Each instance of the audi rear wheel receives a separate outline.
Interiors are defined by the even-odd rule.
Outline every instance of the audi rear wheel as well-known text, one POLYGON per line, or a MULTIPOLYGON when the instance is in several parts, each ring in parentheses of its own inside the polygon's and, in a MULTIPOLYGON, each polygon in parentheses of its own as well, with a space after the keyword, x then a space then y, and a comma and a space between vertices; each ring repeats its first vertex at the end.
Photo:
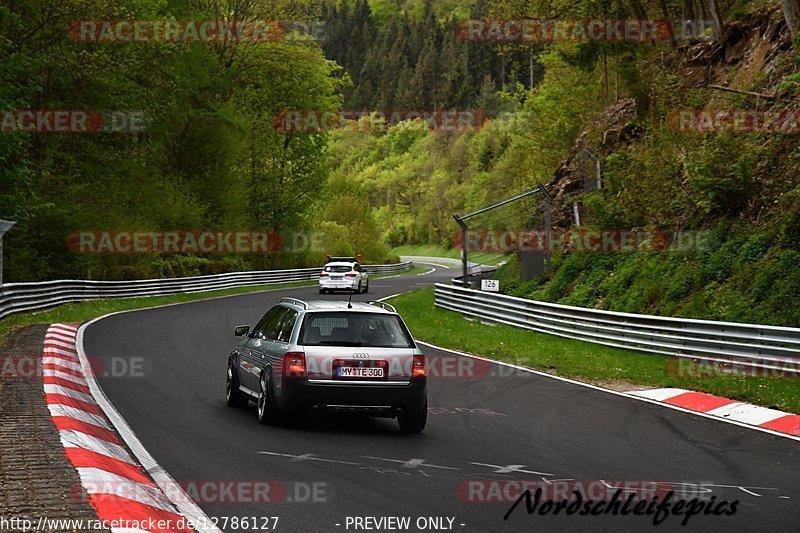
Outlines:
POLYGON ((226 382, 226 402, 229 407, 237 408, 246 407, 249 403, 248 397, 240 391, 237 376, 232 361, 229 361, 226 382))
POLYGON ((278 417, 272 401, 271 388, 268 381, 266 373, 263 373, 259 381, 259 392, 257 404, 257 409, 258 421, 263 425, 268 425, 273 424, 277 421, 278 417))

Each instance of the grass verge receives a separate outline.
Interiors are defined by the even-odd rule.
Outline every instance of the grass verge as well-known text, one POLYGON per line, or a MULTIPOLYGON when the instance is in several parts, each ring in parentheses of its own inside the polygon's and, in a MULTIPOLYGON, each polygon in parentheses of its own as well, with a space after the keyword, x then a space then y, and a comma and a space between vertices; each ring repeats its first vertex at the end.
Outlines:
POLYGON ((489 326, 466 320, 459 313, 434 308, 434 289, 422 289, 393 298, 391 302, 402 315, 416 338, 440 346, 520 365, 572 379, 616 387, 619 383, 657 387, 672 387, 699 391, 794 413, 800 413, 800 389, 796 378, 749 377, 729 376, 702 377, 677 375, 668 365, 669 357, 619 349, 534 332, 503 325, 489 326))

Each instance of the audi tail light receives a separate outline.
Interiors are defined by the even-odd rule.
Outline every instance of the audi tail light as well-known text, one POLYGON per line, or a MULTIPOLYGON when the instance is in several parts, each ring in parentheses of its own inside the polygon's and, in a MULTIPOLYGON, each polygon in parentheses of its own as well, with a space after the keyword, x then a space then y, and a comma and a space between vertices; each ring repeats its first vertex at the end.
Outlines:
POLYGON ((307 374, 305 356, 303 352, 289 352, 284 355, 283 366, 283 377, 289 379, 300 379, 305 378, 307 374))
POLYGON ((414 355, 413 359, 411 377, 413 379, 421 379, 426 378, 427 374, 426 363, 424 355, 414 355))

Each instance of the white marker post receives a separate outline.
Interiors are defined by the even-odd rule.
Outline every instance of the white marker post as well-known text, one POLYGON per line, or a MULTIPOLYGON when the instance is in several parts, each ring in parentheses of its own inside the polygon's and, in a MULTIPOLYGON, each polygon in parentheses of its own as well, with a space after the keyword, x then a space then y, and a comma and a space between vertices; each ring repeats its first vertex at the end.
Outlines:
POLYGON ((481 281, 481 290, 488 292, 500 292, 500 282, 497 280, 485 279, 481 281))

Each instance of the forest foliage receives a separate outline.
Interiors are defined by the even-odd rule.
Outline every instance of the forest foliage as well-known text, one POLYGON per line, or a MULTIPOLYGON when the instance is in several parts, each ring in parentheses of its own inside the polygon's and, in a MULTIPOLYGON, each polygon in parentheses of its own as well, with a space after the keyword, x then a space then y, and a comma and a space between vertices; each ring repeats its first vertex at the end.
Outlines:
MULTIPOLYGON (((387 260, 389 247, 411 244, 452 245, 457 228, 451 217, 543 184, 559 187, 576 148, 590 148, 600 156, 605 187, 599 192, 567 195, 570 203, 557 206, 569 214, 573 200, 584 205, 584 226, 606 228, 648 228, 666 231, 705 230, 717 236, 713 249, 674 255, 574 254, 556 258, 554 272, 534 282, 518 283, 513 263, 503 275, 514 294, 602 308, 800 324, 797 302, 800 295, 797 252, 800 230, 797 137, 762 134, 685 134, 669 128, 668 115, 677 109, 793 106, 799 88, 792 12, 798 0, 588 0, 584 2, 508 0, 173 0, 64 0, 58 3, 26 0, 0 4, 0 109, 115 109, 143 111, 148 118, 147 130, 130 135, 0 134, 0 217, 20 222, 6 237, 6 279, 22 281, 69 277, 112 278, 159 276, 318 264, 325 254, 362 253, 370 262, 387 260), (324 249, 262 256, 84 255, 71 253, 65 244, 68 233, 88 229, 309 231, 323 235, 324 249), (66 30, 75 19, 270 19, 312 24, 314 38, 293 37, 266 43, 75 43, 66 30), (458 32, 459 24, 468 19, 539 19, 642 18, 705 21, 706 30, 671 42, 467 42, 458 32), (280 130, 273 120, 283 109, 327 110, 338 109, 479 109, 491 120, 467 132, 428 131, 409 123, 374 130, 315 134, 280 130), (607 141, 608 132, 593 126, 599 115, 624 98, 636 102, 622 141, 607 141), (713 83, 774 97, 768 100, 708 88, 713 83)), ((529 201, 475 222, 486 229, 529 227, 538 204, 529 201)))
POLYGON ((311 212, 318 208, 318 193, 328 177, 323 159, 329 143, 326 137, 282 134, 273 127, 274 114, 285 108, 335 108, 341 104, 339 66, 328 58, 314 41, 179 43, 168 42, 84 43, 67 37, 71 23, 82 20, 210 20, 235 18, 292 20, 313 17, 314 7, 292 2, 189 0, 183 1, 27 0, 0 4, 0 110, 131 110, 147 116, 147 128, 133 133, 0 133, 0 216, 19 222, 6 238, 6 281, 27 281, 58 278, 141 278, 319 263, 321 257, 304 254, 276 254, 252 256, 104 255, 74 254, 66 247, 69 233, 79 231, 162 231, 245 230, 278 231, 303 229, 311 212))
MULTIPOLYGON (((368 136, 342 135, 332 148, 332 179, 355 185, 372 208, 388 245, 427 244, 454 246, 458 227, 451 218, 525 191, 541 183, 556 190, 575 184, 565 177, 574 162, 576 148, 591 148, 601 159, 604 189, 593 193, 571 192, 561 206, 562 230, 571 226, 573 201, 582 204, 582 225, 588 228, 657 230, 673 236, 681 232, 705 232, 708 246, 661 253, 556 253, 552 273, 530 282, 520 282, 517 258, 500 273, 506 292, 523 297, 623 311, 792 325, 800 325, 800 265, 797 247, 800 236, 798 146, 796 134, 744 133, 685 133, 670 126, 670 114, 682 109, 792 109, 798 102, 797 48, 780 4, 741 2, 626 2, 535 5, 524 2, 489 2, 478 8, 490 14, 507 13, 536 18, 626 17, 639 13, 676 20, 688 15, 708 20, 706 31, 673 43, 552 43, 535 50, 535 83, 526 85, 517 48, 506 55, 506 77, 493 70, 488 75, 494 95, 493 119, 483 128, 464 134, 410 132, 402 126, 368 136), (625 98, 635 101, 635 112, 621 132, 592 123, 605 110, 625 98), (722 93, 707 86, 714 84, 730 86, 740 93, 722 93), (757 99, 746 92, 776 96, 770 99, 757 99), (713 25, 715 8, 723 25, 713 25)), ((536 227, 536 202, 523 202, 472 222, 476 229, 512 229, 536 227)), ((485 44, 501 57, 508 45, 485 44)), ((481 96, 474 92, 465 106, 476 105, 481 96)), ((447 16, 439 16, 440 27, 449 25, 447 16)))

